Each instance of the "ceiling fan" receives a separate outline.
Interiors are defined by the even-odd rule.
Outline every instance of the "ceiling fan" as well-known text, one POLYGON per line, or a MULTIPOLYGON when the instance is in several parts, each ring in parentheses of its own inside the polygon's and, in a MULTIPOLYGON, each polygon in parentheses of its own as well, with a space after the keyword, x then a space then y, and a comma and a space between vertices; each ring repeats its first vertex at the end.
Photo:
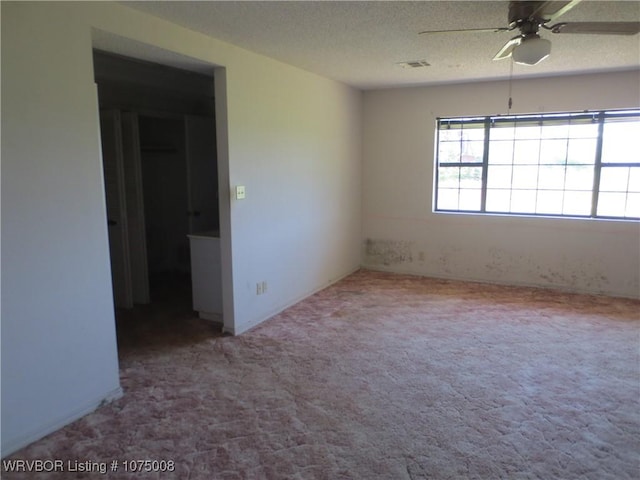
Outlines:
POLYGON ((512 56, 514 62, 527 65, 535 65, 549 56, 551 49, 551 42, 547 39, 541 38, 539 34, 540 28, 556 34, 634 35, 640 32, 640 21, 616 22, 564 22, 552 24, 557 18, 576 6, 583 0, 570 0, 568 1, 510 1, 508 15, 509 25, 504 27, 450 30, 424 31, 418 34, 456 33, 471 32, 501 32, 519 30, 520 34, 512 38, 498 51, 492 60, 501 60, 512 56))

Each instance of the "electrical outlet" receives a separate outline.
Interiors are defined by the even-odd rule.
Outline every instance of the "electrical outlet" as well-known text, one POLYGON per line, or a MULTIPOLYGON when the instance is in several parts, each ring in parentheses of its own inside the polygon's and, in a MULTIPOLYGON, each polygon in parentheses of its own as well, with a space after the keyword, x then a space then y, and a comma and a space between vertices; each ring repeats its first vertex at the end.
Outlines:
POLYGON ((267 291, 268 283, 265 281, 260 282, 256 283, 256 295, 261 295, 266 293, 267 291))

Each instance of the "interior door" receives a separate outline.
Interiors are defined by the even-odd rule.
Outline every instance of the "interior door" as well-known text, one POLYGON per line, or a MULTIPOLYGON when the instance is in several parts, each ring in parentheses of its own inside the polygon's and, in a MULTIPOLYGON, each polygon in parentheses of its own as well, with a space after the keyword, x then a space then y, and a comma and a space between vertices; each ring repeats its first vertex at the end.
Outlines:
POLYGON ((189 233, 200 233, 217 229, 219 224, 218 201, 217 194, 218 188, 216 152, 215 119, 212 117, 192 116, 185 116, 185 132, 188 175, 189 223, 189 233))
POLYGON ((101 135, 108 227, 112 281, 115 306, 122 308, 133 308, 133 297, 131 277, 125 190, 121 119, 120 111, 115 110, 102 110, 100 114, 101 135))
POLYGON ((143 188, 140 141, 138 115, 133 112, 121 112, 124 182, 130 263, 133 303, 138 304, 150 304, 149 282, 147 256, 143 188))

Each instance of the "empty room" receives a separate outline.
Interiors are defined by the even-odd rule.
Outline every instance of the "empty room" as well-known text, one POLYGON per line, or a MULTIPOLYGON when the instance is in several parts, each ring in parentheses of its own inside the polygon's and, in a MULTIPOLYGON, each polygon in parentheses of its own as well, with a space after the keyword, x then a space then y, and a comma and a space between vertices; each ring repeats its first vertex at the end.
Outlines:
POLYGON ((640 466, 640 1, 475 1, 1 2, 1 475, 5 478, 345 479, 636 479, 640 466))

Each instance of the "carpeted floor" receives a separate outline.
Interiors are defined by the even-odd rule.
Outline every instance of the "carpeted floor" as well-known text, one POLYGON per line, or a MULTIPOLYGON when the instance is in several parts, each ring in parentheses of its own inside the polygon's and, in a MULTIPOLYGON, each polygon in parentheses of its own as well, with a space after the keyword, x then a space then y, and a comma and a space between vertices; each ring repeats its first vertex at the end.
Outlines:
POLYGON ((361 271, 290 308, 240 337, 221 337, 211 325, 194 317, 188 308, 144 309, 136 315, 119 317, 121 372, 124 397, 13 455, 12 459, 57 459, 102 462, 120 461, 120 471, 106 474, 22 475, 3 473, 4 478, 351 479, 616 479, 640 479, 640 302, 535 289, 485 285, 361 271), (175 472, 136 474, 122 472, 122 460, 174 460, 175 472))

